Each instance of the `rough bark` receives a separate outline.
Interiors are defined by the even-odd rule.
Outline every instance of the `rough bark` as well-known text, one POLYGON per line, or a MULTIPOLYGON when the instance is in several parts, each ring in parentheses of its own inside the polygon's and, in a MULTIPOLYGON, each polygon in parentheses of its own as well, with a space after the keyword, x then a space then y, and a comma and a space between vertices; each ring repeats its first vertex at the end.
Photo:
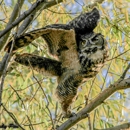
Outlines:
MULTIPOLYGON (((46 3, 44 2, 39 5, 41 6, 36 7, 38 8, 31 12, 31 14, 27 17, 26 17, 22 24, 19 28, 17 34, 17 36, 21 35, 30 24, 33 20, 35 16, 35 14, 36 14, 38 10, 42 9, 43 10, 55 5, 63 1, 64 0, 58 0, 57 2, 54 0, 46 3)), ((8 32, 7 30, 7 34, 3 37, 0 39, 0 50, 2 49, 6 42, 10 33, 10 31, 8 32)), ((9 54, 6 53, 3 59, 0 63, 0 76, 1 78, 4 68, 5 62, 7 58, 7 55, 9 54)), ((15 13, 18 9, 17 10, 15 9, 14 10, 12 14, 13 19, 11 18, 10 23, 9 21, 9 25, 8 23, 6 27, 7 29, 10 25, 16 18, 17 17, 15 13), (15 14, 15 18, 14 16, 15 14)), ((16 8, 18 8, 18 5, 17 4, 15 8, 16 8)))
MULTIPOLYGON (((128 70, 130 66, 130 64, 125 71, 120 79, 103 91, 93 100, 85 107, 81 110, 73 117, 69 119, 56 129, 59 130, 67 130, 80 121, 88 117, 89 112, 90 113, 105 101, 109 97, 114 93, 119 90, 124 89, 130 88, 130 78, 124 79, 125 75, 128 70)), ((18 31, 18 35, 22 35, 21 34, 30 24, 34 18, 37 11, 42 8, 43 9, 44 9, 48 8, 57 4, 58 3, 54 0, 49 2, 47 2, 43 0, 38 0, 37 2, 33 4, 33 6, 18 18, 16 19, 16 18, 18 15, 19 14, 13 15, 13 13, 11 14, 14 16, 13 19, 10 19, 11 23, 8 23, 6 29, 1 32, 0 35, 1 39, 0 40, 0 50, 2 49, 10 33, 10 30, 17 25, 23 20, 25 20, 24 21, 20 27, 18 31), (2 37, 3 35, 5 37, 2 37), (16 20, 14 21, 15 18, 16 20), (28 16, 30 17, 27 17, 28 16), (2 40, 3 39, 5 40, 2 40)), ((124 124, 116 126, 111 128, 103 129, 94 129, 97 130, 116 130, 125 129, 129 129, 130 125, 130 123, 124 123, 124 124)), ((3 60, 0 64, 0 75, 2 75, 2 71, 5 63, 8 56, 8 54, 6 54, 3 59, 3 60)), ((105 0, 95 0, 91 5, 88 5, 86 6, 92 8, 97 5, 97 3, 101 3, 105 0)), ((63 1, 64 0, 57 0, 58 2, 59 3, 63 1)), ((23 0, 21 0, 21 5, 22 7, 22 4, 23 0)), ((14 11, 16 12, 18 12, 19 11, 15 11, 15 8, 14 11)), ((16 9, 19 9, 20 7, 19 8, 16 9)))
MULTIPOLYGON (((4 30, 0 32, 0 37, 4 36, 5 34, 17 25, 28 16, 32 13, 37 10, 40 10, 38 9, 42 6, 43 2, 45 4, 49 3, 45 1, 47 0, 37 0, 32 6, 29 10, 25 11, 22 15, 18 16, 20 17, 18 18, 12 23, 8 26, 7 26, 5 30, 4 28, 4 30)), ((57 3, 59 2, 53 1, 50 2, 58 4, 57 3)), ((61 1, 63 0, 58 0, 61 1)))
MULTIPOLYGON (((17 18, 20 12, 22 6, 24 2, 24 0, 19 0, 17 4, 16 2, 16 4, 13 11, 8 23, 7 24, 6 28, 5 29, 17 18)), ((1 38, 0 41, 0 50, 1 50, 7 41, 10 34, 10 32, 9 30, 7 34, 6 32, 6 35, 1 38)))
POLYGON ((130 65, 128 65, 128 66, 118 81, 117 81, 113 84, 108 87, 108 88, 103 91, 93 100, 85 107, 80 111, 73 117, 69 119, 56 129, 59 130, 67 130, 74 125, 85 118, 86 118, 89 113, 90 113, 100 105, 105 102, 105 100, 109 97, 114 93, 119 90, 130 88, 130 78, 124 79, 125 76, 127 72, 130 67, 130 65))

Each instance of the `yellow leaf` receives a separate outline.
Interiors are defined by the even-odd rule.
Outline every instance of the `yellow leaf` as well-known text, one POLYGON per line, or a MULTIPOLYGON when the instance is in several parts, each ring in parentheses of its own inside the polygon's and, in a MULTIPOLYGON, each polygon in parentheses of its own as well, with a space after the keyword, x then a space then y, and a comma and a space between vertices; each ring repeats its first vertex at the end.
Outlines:
POLYGON ((128 24, 129 22, 129 16, 128 11, 129 10, 125 9, 125 19, 128 24))

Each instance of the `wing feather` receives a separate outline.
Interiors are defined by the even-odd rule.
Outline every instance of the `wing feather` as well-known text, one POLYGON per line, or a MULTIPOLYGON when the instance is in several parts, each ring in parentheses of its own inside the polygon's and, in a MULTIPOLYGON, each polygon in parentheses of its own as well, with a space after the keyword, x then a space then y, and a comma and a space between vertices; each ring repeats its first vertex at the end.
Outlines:
MULTIPOLYGON (((75 38, 75 33, 73 29, 69 30, 62 29, 56 28, 42 28, 40 29, 39 29, 26 33, 25 34, 21 36, 16 38, 15 40, 15 44, 13 50, 14 51, 15 51, 20 48, 28 45, 37 38, 41 36, 44 38, 48 46, 49 50, 49 51, 52 55, 57 56, 62 63, 62 67, 65 68, 69 68, 71 69, 76 67, 77 69, 75 69, 76 71, 79 67, 80 66, 74 63, 78 63, 78 57, 77 46, 75 38)), ((9 51, 12 43, 12 41, 10 41, 5 48, 6 51, 9 51)))

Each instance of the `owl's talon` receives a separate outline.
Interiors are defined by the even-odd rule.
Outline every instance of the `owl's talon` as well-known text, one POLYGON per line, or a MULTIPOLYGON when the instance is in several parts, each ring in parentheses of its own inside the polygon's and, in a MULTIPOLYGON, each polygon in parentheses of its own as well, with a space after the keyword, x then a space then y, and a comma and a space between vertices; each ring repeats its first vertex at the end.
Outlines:
POLYGON ((66 114, 65 114, 62 116, 62 120, 66 118, 70 118, 76 116, 77 114, 73 112, 72 113, 66 114))
POLYGON ((73 112, 72 112, 69 118, 76 116, 77 116, 77 114, 73 112))

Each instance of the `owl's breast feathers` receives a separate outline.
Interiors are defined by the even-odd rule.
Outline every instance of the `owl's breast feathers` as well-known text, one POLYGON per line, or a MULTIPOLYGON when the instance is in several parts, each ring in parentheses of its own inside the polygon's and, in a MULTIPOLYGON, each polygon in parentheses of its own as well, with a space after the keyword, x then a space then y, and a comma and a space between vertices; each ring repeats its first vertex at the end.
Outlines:
POLYGON ((86 39, 81 42, 80 41, 79 54, 79 58, 82 70, 81 71, 85 76, 86 78, 90 78, 96 75, 99 71, 102 66, 103 68, 103 66, 106 61, 108 57, 108 49, 107 42, 101 34, 95 34, 95 32, 92 36, 86 39))

